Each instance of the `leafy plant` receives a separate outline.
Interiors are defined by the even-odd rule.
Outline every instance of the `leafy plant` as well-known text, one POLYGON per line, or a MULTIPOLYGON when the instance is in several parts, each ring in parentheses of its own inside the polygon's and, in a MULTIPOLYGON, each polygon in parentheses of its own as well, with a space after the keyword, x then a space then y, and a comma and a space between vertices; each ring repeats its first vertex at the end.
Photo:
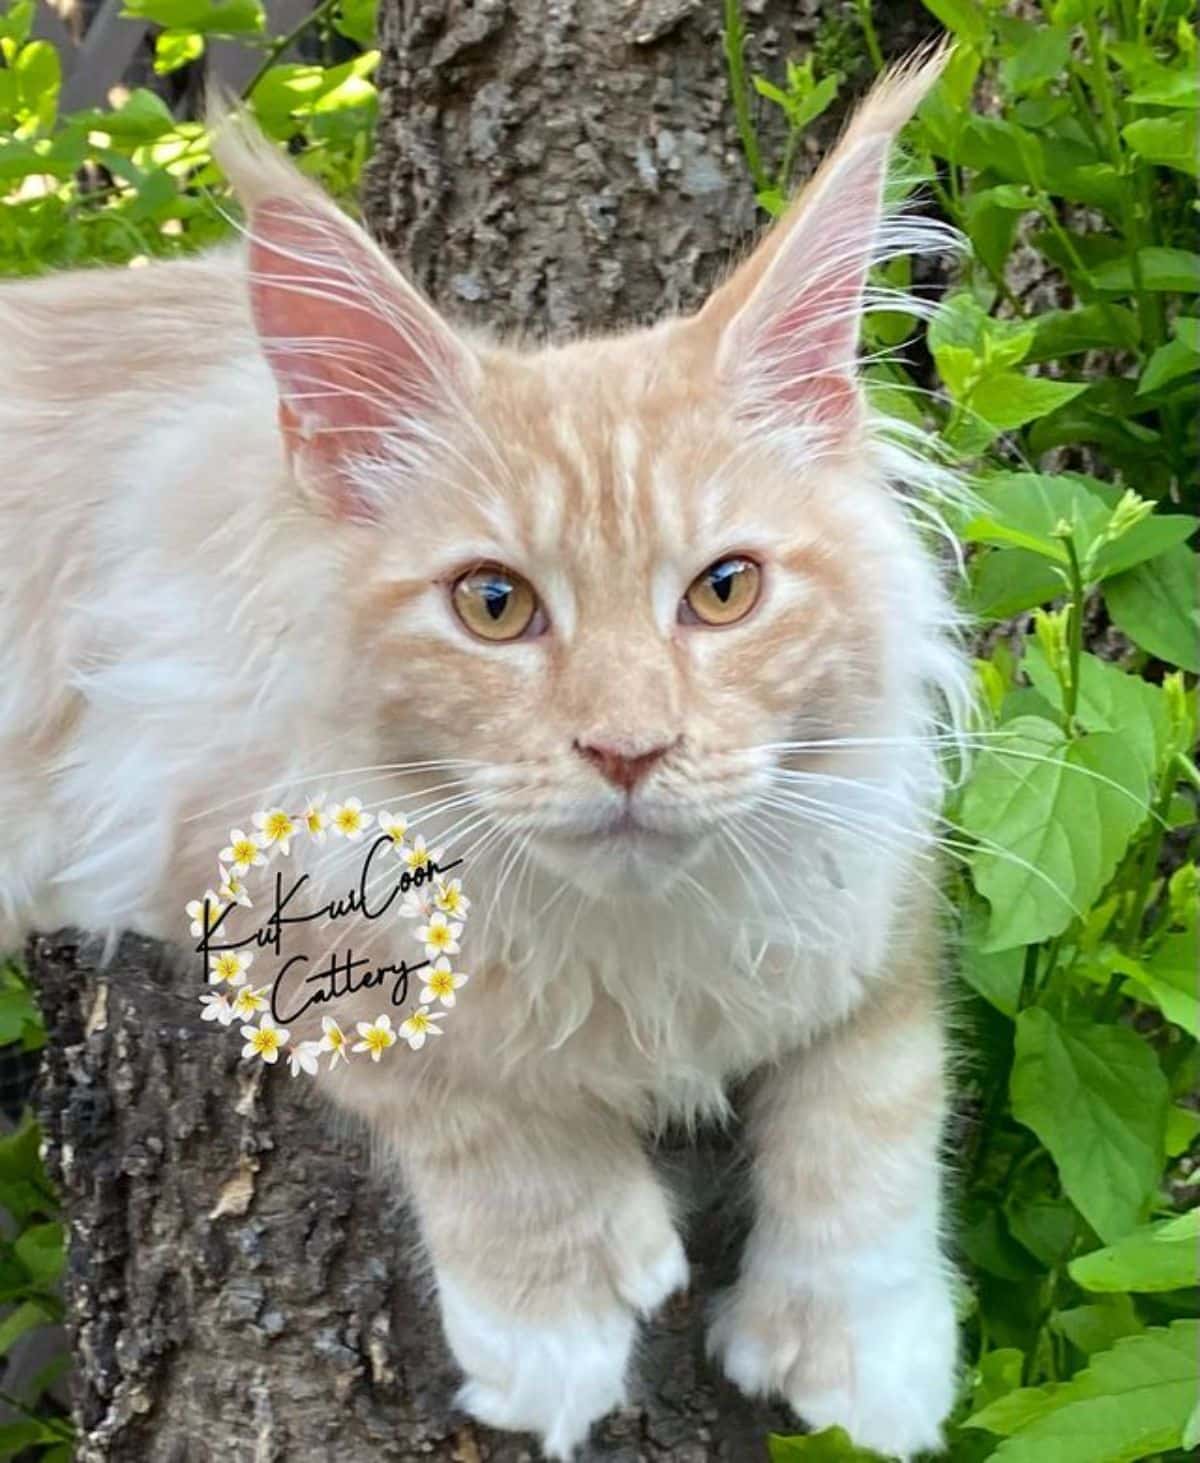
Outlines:
MULTIPOLYGON (((31 37, 35 0, 15 0, 0 9, 0 216, 0 274, 22 274, 87 263, 122 264, 208 246, 231 231, 231 201, 211 154, 209 133, 201 121, 175 115, 157 89, 116 87, 112 106, 60 114, 61 61, 53 45, 31 37)), ((245 103, 267 135, 289 145, 299 166, 348 204, 369 151, 378 99, 371 79, 379 54, 369 48, 374 26, 374 0, 322 0, 294 32, 269 37, 261 0, 128 0, 124 14, 156 24, 154 70, 164 80, 186 67, 201 63, 210 38, 232 38, 261 53, 261 64, 245 90, 245 103), (301 40, 321 58, 311 63, 281 60, 301 40)))
MULTIPOLYGON (((0 1359, 5 1358, 19 1339, 41 1326, 61 1322, 64 1309, 56 1287, 64 1262, 64 1231, 59 1219, 59 1203, 41 1164, 39 1128, 28 1113, 15 1131, 0 1140, 0 1206, 8 1220, 0 1229, 0 1359)), ((0 1426, 0 1459, 37 1457, 43 1463, 68 1463, 73 1429, 46 1391, 70 1363, 66 1354, 54 1358, 19 1398, 0 1391, 0 1400, 18 1417, 0 1426)), ((12 963, 0 962, 0 1051, 17 1047, 25 1052, 39 1049, 46 1039, 42 1020, 21 972, 12 963)))
MULTIPOLYGON (((1199 1339, 1196 1211, 1178 1215, 1200 1173, 1190 1160, 1200 1128, 1200 996, 1197 992, 1197 798, 1195 673, 1200 672, 1195 541, 1200 482, 1197 430, 1200 258, 1195 252, 1196 36, 1185 0, 1046 0, 1037 19, 977 0, 924 0, 958 42, 944 76, 907 133, 907 177, 925 180, 943 214, 965 233, 971 248, 912 365, 895 356, 918 323, 893 311, 867 322, 876 404, 937 435, 942 453, 973 471, 973 498, 953 524, 969 552, 962 597, 984 628, 977 663, 980 712, 972 770, 944 812, 961 928, 960 971, 976 1050, 962 1104, 977 1117, 958 1232, 972 1287, 964 1326, 970 1367, 949 1434, 948 1457, 961 1463, 1115 1463, 1177 1456, 1200 1441, 1195 1358, 1199 1339)), ((776 1460, 868 1458, 838 1430, 771 1442, 776 1460)), ((751 96, 738 66, 729 68, 740 134, 757 139, 751 96)), ((780 208, 762 161, 752 168, 761 205, 780 208)), ((785 92, 755 80, 756 93, 794 120, 785 92)), ((868 4, 857 5, 869 51, 879 57, 868 4)), ((728 25, 727 55, 741 57, 742 33, 728 25)))

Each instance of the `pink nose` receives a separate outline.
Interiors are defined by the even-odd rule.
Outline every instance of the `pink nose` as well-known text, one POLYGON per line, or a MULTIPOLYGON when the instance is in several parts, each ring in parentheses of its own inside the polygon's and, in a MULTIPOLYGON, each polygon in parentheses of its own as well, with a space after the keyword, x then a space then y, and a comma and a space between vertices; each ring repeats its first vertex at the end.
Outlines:
POLYGON ((620 790, 630 792, 652 770, 671 748, 671 744, 663 744, 644 752, 632 754, 616 746, 603 744, 585 744, 577 741, 575 747, 579 754, 594 765, 605 779, 620 790))

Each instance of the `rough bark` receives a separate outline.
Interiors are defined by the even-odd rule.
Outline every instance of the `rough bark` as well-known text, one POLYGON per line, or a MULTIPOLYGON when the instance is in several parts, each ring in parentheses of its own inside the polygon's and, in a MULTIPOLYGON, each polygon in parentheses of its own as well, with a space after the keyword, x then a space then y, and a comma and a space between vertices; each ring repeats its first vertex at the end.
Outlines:
MULTIPOLYGON (((28 953, 51 1035, 40 1101, 51 1168, 60 1182, 71 1235, 65 1297, 76 1356, 75 1397, 80 1463, 274 1463, 363 1463, 369 1459, 515 1463, 537 1456, 531 1442, 475 1426, 452 1409, 456 1372, 442 1346, 436 1313, 414 1258, 413 1231, 396 1185, 369 1168, 365 1142, 315 1102, 310 1084, 239 1067, 236 1044, 191 1021, 195 993, 158 946, 129 937, 104 971, 69 934, 34 939, 28 953)), ((364 192, 368 222, 436 300, 477 324, 556 336, 691 307, 755 227, 752 192, 729 111, 716 0, 478 0, 445 4, 383 1, 379 148, 364 192)), ((736 1253, 728 1151, 718 1144, 664 1154, 692 1203, 693 1288, 647 1331, 631 1408, 598 1429, 586 1457, 618 1463, 766 1459, 766 1431, 787 1425, 783 1414, 744 1403, 703 1361, 703 1307, 736 1253)), ((751 4, 752 69, 810 37, 825 2, 751 4)), ((916 37, 908 4, 887 8, 893 48, 902 49, 916 37)))
MULTIPOLYGON (((602 329, 697 305, 733 255, 747 245, 758 227, 752 187, 731 110, 722 41, 720 0, 457 0, 446 3, 385 3, 381 15, 384 62, 377 147, 364 192, 365 211, 375 231, 436 301, 471 323, 550 336, 602 329)), ((745 6, 750 37, 746 69, 778 75, 783 56, 804 53, 821 24, 845 14, 837 0, 758 0, 745 6)), ((884 42, 896 54, 931 28, 914 3, 887 5, 884 42)), ((779 110, 762 108, 766 163, 779 159, 779 110)), ((810 158, 837 125, 832 114, 806 138, 810 158)))
MULTIPOLYGON (((370 1166, 364 1139, 313 1098, 313 1084, 238 1063, 238 1044, 191 1020, 194 993, 186 977, 154 943, 127 936, 111 966, 102 970, 70 934, 33 940, 28 951, 52 1039, 41 1083, 40 1108, 52 1173, 60 1186, 72 1231, 65 1285, 76 1366, 73 1407, 81 1435, 78 1463, 250 1463, 444 1459, 449 1463, 525 1463, 537 1455, 531 1441, 478 1427, 452 1407, 457 1374, 442 1345, 437 1315, 414 1255, 414 1232, 397 1186, 370 1166)), ((632 1407, 600 1427, 585 1457, 610 1463, 766 1459, 766 1430, 785 1424, 783 1415, 750 1406, 710 1371, 702 1355, 702 1300, 727 1273, 734 1255, 724 1156, 715 1148, 689 1156, 670 1148, 662 1155, 692 1198, 697 1283, 647 1333, 632 1407)))

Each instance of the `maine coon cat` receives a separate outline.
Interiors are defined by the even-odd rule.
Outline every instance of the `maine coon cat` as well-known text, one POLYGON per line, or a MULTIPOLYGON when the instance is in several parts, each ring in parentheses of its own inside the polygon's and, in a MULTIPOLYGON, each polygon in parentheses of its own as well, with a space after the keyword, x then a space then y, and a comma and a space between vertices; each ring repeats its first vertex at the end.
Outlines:
POLYGON ((564 1459, 624 1393, 638 1322, 688 1279, 672 1204, 642 1144, 662 1120, 721 1117, 732 1081, 750 1079, 747 1139, 756 1216, 736 1287, 713 1308, 712 1351, 744 1390, 782 1396, 809 1425, 842 1424, 858 1442, 905 1456, 936 1445, 956 1386, 952 1276, 940 1243, 939 1147, 945 1097, 929 849, 941 784, 936 743, 965 682, 950 609, 917 521, 933 472, 880 427, 866 404, 855 361, 868 264, 882 253, 946 241, 917 222, 881 219, 884 170, 893 137, 940 70, 937 58, 896 71, 879 85, 789 214, 695 316, 554 348, 515 348, 461 333, 437 314, 357 228, 276 153, 235 126, 222 155, 248 214, 245 241, 190 260, 5 285, 0 308, 0 949, 63 924, 184 939, 183 902, 212 883, 215 851, 253 807, 326 784, 417 815, 429 841, 462 855, 473 901, 469 984, 439 1039, 383 1068, 359 1062, 322 1076, 335 1100, 367 1118, 404 1171, 434 1268, 446 1336, 465 1375, 461 1404, 485 1423, 536 1432, 549 1456, 564 1459))

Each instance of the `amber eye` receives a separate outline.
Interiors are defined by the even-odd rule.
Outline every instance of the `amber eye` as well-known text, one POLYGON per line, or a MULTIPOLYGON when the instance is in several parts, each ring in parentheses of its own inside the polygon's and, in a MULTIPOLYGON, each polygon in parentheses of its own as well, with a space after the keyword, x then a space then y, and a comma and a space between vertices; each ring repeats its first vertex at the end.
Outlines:
POLYGON ((537 598, 530 584, 521 576, 499 565, 481 565, 459 578, 453 586, 452 599, 456 612, 465 626, 479 637, 496 642, 516 640, 527 632, 540 612, 537 598))
POLYGON ((707 625, 720 626, 732 624, 744 618, 754 606, 760 596, 761 572, 759 566, 751 560, 740 557, 729 557, 715 562, 694 579, 686 593, 684 605, 694 618, 707 625))

